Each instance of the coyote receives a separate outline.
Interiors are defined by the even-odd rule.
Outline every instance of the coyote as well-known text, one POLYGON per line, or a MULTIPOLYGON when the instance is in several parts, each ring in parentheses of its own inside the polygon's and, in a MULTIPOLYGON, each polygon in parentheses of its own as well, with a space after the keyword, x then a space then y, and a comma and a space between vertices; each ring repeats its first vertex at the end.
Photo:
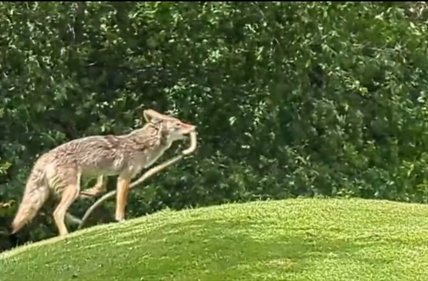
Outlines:
POLYGON ((103 176, 118 175, 117 184, 116 206, 115 219, 119 221, 125 220, 125 208, 130 181, 145 168, 151 165, 177 140, 185 139, 190 133, 195 131, 195 126, 183 122, 178 119, 161 114, 153 110, 149 109, 143 112, 144 117, 147 122, 142 128, 134 130, 125 135, 107 135, 91 136, 73 140, 55 148, 38 158, 28 178, 22 201, 12 224, 12 235, 18 231, 27 223, 32 220, 51 194, 60 195, 61 200, 52 214, 60 236, 68 235, 68 230, 63 219, 73 217, 66 212, 71 204, 79 197, 95 196, 106 189, 106 181, 103 176), (97 177, 97 182, 93 188, 80 191, 80 181, 82 176, 91 177, 97 177))

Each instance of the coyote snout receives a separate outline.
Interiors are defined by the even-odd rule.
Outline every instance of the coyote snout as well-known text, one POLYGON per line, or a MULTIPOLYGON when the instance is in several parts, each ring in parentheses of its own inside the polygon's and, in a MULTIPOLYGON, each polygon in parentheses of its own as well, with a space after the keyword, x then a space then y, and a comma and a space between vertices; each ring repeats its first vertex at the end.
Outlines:
POLYGON ((192 131, 193 133, 196 129, 196 126, 189 124, 183 122, 178 119, 158 113, 153 110, 144 110, 144 116, 147 122, 152 122, 155 120, 161 120, 164 122, 164 126, 163 130, 166 137, 170 142, 187 138, 192 131))
POLYGON ((195 131, 195 126, 177 121, 179 122, 173 123, 172 122, 171 126, 166 134, 167 138, 172 142, 172 141, 184 139, 188 137, 190 133, 195 131))
POLYGON ((132 131, 125 135, 117 135, 93 136, 77 139, 63 144, 42 155, 36 162, 28 179, 23 198, 12 225, 12 233, 16 233, 22 226, 33 218, 48 198, 51 193, 61 194, 61 200, 54 212, 54 220, 58 228, 60 235, 66 235, 68 231, 65 225, 64 220, 68 209, 80 194, 93 196, 106 189, 106 182, 103 177, 118 175, 115 219, 119 221, 124 220, 126 202, 130 181, 145 168, 150 166, 176 141, 186 138, 190 133, 195 131, 196 127, 190 124, 185 123, 176 118, 164 115, 150 109, 143 112, 146 123, 143 128, 132 131), (80 180, 82 176, 97 177, 96 186, 90 189, 80 192, 80 180))

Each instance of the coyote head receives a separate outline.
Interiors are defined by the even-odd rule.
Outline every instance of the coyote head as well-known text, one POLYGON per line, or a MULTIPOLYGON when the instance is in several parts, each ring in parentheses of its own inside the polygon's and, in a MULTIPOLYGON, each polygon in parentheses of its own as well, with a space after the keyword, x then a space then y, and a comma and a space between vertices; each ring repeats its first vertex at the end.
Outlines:
POLYGON ((149 109, 144 111, 144 117, 146 121, 151 123, 160 127, 163 135, 166 137, 168 142, 172 142, 183 139, 187 138, 190 133, 195 131, 196 126, 183 122, 176 118, 161 114, 151 109, 149 109))

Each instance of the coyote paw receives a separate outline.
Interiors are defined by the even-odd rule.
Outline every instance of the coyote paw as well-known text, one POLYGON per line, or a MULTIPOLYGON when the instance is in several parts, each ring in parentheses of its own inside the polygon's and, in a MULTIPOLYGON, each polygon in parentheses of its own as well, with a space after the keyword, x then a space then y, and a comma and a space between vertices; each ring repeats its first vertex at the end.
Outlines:
POLYGON ((102 189, 98 187, 92 187, 94 188, 90 188, 82 191, 81 190, 79 194, 80 198, 85 198, 83 199, 90 198, 97 196, 100 192, 101 194, 102 189))
POLYGON ((121 222, 125 221, 125 218, 124 217, 116 216, 115 219, 117 222, 121 222))

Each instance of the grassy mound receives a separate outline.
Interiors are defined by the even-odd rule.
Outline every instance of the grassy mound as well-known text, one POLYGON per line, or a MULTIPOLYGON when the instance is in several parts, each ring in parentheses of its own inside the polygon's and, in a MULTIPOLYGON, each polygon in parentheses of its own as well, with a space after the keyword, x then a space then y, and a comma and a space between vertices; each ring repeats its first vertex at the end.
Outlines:
POLYGON ((318 280, 322 281, 339 280, 393 281, 398 280, 428 280, 428 206, 380 201, 358 200, 300 199, 227 205, 176 212, 165 211, 139 219, 96 227, 73 233, 65 239, 55 238, 0 254, 0 275, 2 280, 77 280, 82 281, 107 280, 180 280, 184 281, 201 280, 288 280, 318 280))

